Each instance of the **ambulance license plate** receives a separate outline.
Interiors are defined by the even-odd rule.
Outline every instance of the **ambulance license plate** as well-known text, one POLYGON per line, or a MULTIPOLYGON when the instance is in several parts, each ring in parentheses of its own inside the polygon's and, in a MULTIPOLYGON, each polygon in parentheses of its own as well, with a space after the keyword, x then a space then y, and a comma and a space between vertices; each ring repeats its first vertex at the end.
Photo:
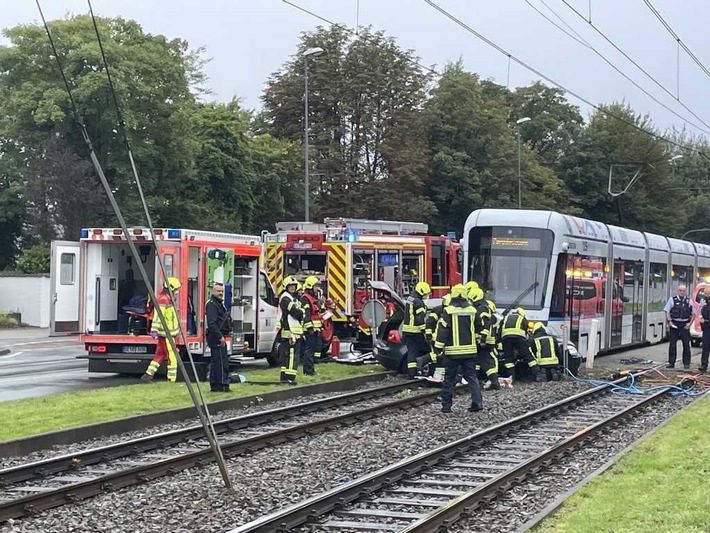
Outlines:
POLYGON ((147 353, 147 347, 145 346, 123 346, 122 350, 124 354, 125 353, 147 353))

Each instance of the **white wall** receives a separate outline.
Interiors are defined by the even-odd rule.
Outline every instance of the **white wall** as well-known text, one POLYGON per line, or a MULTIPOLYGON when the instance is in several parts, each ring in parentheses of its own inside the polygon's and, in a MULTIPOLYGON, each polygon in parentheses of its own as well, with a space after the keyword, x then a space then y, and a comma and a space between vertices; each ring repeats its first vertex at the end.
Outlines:
POLYGON ((10 276, 0 276, 0 311, 20 312, 22 322, 32 326, 46 328, 50 327, 50 281, 49 274, 44 275, 10 276))

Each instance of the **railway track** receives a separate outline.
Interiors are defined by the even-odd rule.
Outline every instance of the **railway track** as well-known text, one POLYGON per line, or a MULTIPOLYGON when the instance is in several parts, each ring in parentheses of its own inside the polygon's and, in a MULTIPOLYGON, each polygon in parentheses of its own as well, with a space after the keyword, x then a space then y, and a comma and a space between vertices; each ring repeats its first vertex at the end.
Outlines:
MULTIPOLYGON (((0 470, 0 523, 36 512, 74 502, 106 492, 146 481, 212 462, 214 458, 200 425, 135 439, 0 470)), ((433 401, 439 390, 423 391, 401 399, 392 399, 398 393, 421 386, 416 382, 404 382, 297 404, 285 408, 268 410, 213 422, 225 455, 233 456, 340 426, 379 416, 393 409, 406 408, 433 401), (326 411, 340 410, 334 414, 326 411)))
POLYGON ((280 532, 293 530, 302 526, 309 532, 348 532, 377 531, 418 533, 448 530, 455 521, 473 511, 479 503, 494 498, 498 492, 513 486, 528 474, 544 469, 586 440, 624 420, 644 407, 667 396, 667 388, 648 396, 613 394, 610 385, 604 385, 497 425, 483 431, 404 460, 302 502, 283 509, 234 529, 228 533, 280 532))

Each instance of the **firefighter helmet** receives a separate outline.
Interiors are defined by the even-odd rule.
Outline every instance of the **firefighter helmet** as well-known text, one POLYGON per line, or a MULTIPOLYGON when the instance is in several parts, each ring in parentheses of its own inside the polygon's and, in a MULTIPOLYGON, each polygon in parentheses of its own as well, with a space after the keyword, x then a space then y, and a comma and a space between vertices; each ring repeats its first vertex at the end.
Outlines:
POLYGON ((297 287, 298 289, 299 282, 292 276, 287 276, 283 281, 282 286, 283 290, 286 290, 289 286, 293 285, 297 287))
POLYGON ((525 311, 522 307, 518 307, 514 309, 514 311, 515 313, 523 317, 525 317, 525 311))
POLYGON ((495 304, 492 300, 487 300, 486 303, 492 313, 495 313, 497 310, 497 308, 495 304))
POLYGON ((320 280, 316 276, 312 275, 306 278, 303 285, 306 290, 313 289, 316 285, 320 284, 320 280))
POLYGON ((421 281, 417 283, 415 287, 415 291, 422 296, 425 296, 431 293, 431 288, 430 286, 427 282, 421 281))
POLYGON ((476 281, 469 281, 464 285, 468 293, 469 291, 469 293, 474 289, 476 289, 480 287, 476 281))
POLYGON ((533 329, 533 333, 535 333, 541 330, 546 334, 547 333, 544 325, 542 322, 538 322, 534 324, 533 329))
POLYGON ((465 286, 461 284, 455 284, 451 289, 451 293, 450 291, 451 298, 453 298, 466 297, 467 293, 465 286))
POLYGON ((171 276, 169 277, 168 277, 166 281, 166 285, 171 291, 175 291, 181 288, 181 283, 178 278, 171 276))
POLYGON ((476 303, 483 299, 484 295, 483 290, 477 287, 476 288, 470 289, 468 291, 468 296, 470 300, 474 303, 476 303))

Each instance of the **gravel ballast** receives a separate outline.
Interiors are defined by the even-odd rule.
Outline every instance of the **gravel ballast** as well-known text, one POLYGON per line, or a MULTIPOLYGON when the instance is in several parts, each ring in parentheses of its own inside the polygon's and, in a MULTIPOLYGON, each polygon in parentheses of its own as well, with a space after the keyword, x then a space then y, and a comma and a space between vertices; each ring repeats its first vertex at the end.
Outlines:
POLYGON ((464 394, 456 397, 453 415, 441 415, 437 399, 425 406, 391 413, 366 422, 266 449, 230 460, 229 467, 236 489, 231 493, 224 490, 216 465, 193 469, 149 483, 124 489, 79 503, 44 512, 0 527, 0 532, 136 532, 219 532, 235 527, 286 505, 297 502, 404 458, 570 396, 585 389, 583 385, 571 381, 545 384, 517 383, 514 389, 484 392, 485 410, 475 414, 467 413, 468 400, 464 394))

